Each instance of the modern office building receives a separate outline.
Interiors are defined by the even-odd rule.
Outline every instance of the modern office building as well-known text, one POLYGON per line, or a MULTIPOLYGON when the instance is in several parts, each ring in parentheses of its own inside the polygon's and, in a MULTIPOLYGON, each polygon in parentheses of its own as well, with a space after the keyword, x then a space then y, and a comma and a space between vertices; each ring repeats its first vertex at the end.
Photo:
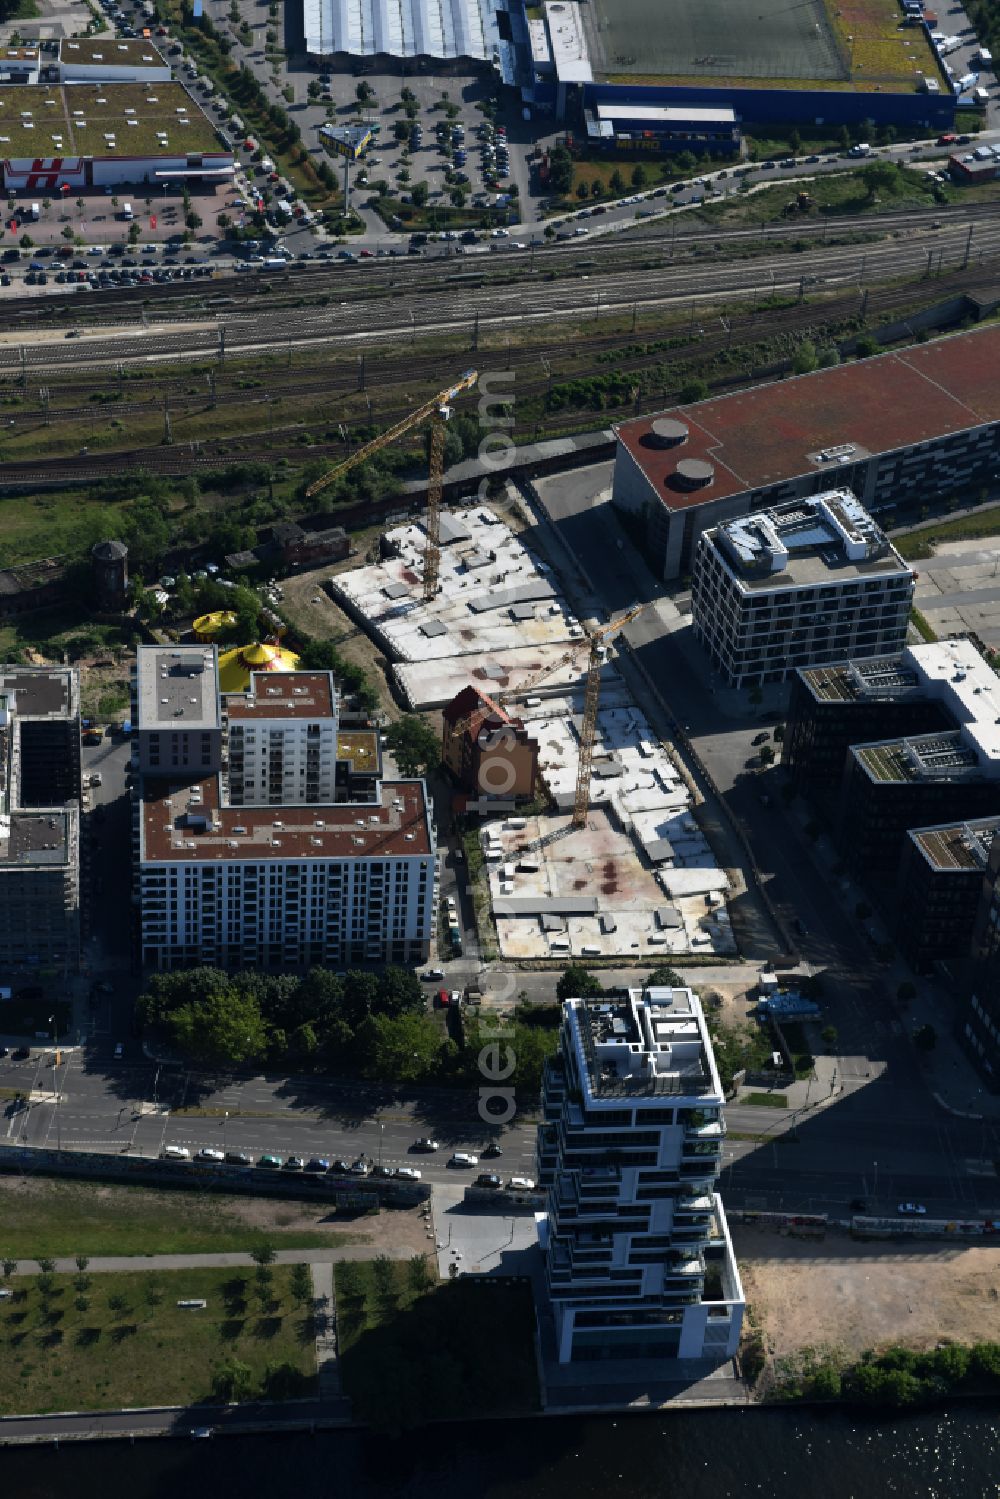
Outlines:
POLYGON ((909 830, 904 838, 896 886, 895 941, 911 966, 918 972, 927 972, 937 960, 967 958, 992 847, 1000 831, 1000 815, 977 820, 909 830))
POLYGON ((951 640, 908 648, 902 655, 903 664, 916 670, 924 696, 941 706, 949 727, 937 732, 907 735, 852 746, 847 754, 841 793, 839 826, 840 846, 846 864, 854 874, 880 885, 885 877, 894 877, 902 854, 902 840, 909 829, 1000 815, 1000 681, 969 640, 951 640))
POLYGON ((667 580, 690 574, 700 533, 723 522, 791 501, 814 496, 835 486, 851 489, 877 521, 902 500, 968 493, 993 482, 1000 463, 1000 385, 993 376, 1000 365, 1000 326, 993 324, 910 348, 725 395, 619 424, 612 496, 614 505, 634 517, 650 567, 667 580))
POLYGON ((782 681, 798 668, 855 657, 881 656, 904 647, 915 576, 851 491, 831 490, 814 498, 796 501, 726 522, 701 533, 696 550, 692 586, 692 621, 695 634, 728 684, 739 687, 782 681))
POLYGON ((715 1190, 723 1156, 723 1095, 700 1002, 688 988, 659 988, 564 1002, 559 1052, 546 1068, 537 1150, 539 1180, 547 1191, 547 1211, 540 1228, 559 1361, 725 1359, 737 1352, 745 1301, 720 1197, 715 1190))
POLYGON ((1000 838, 994 838, 980 882, 980 895, 971 944, 971 961, 965 968, 962 1002, 955 1033, 993 1091, 1000 1091, 1000 838))
POLYGON ((72 668, 36 668, 10 666, 0 668, 0 973, 47 970, 67 974, 75 970, 79 960, 80 928, 79 846, 80 830, 80 729, 78 676, 72 668))
POLYGON ((250 671, 244 691, 220 694, 215 647, 140 647, 133 710, 136 760, 141 776, 134 821, 134 852, 142 963, 161 970, 206 963, 227 968, 293 968, 426 960, 434 927, 435 842, 430 804, 422 780, 382 780, 378 735, 371 729, 341 729, 336 689, 328 672, 250 671))
POLYGON ((798 793, 811 797, 839 796, 850 746, 879 739, 928 733, 953 728, 942 703, 928 697, 917 667, 904 654, 849 661, 796 670, 793 679, 780 759, 798 793))

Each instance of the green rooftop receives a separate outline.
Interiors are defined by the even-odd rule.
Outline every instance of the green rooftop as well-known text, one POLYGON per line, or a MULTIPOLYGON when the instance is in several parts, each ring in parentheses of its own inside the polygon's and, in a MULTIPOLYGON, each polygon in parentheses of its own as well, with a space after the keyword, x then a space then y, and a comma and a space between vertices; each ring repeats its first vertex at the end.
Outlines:
POLYGON ((180 85, 171 82, 150 84, 80 84, 69 86, 16 86, 0 89, 0 156, 9 159, 26 158, 39 159, 87 157, 181 156, 223 152, 213 125, 180 85))

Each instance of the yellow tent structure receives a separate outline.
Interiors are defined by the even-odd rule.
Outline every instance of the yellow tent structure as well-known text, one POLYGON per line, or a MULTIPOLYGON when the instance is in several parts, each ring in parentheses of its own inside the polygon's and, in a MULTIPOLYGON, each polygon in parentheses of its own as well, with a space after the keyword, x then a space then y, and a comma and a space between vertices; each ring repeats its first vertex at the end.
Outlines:
POLYGON ((246 692, 250 684, 251 672, 264 671, 290 672, 298 669, 300 659, 296 654, 277 645, 258 642, 247 646, 233 648, 220 654, 219 661, 219 675, 220 689, 223 694, 246 692))
POLYGON ((196 639, 203 642, 212 642, 223 629, 232 627, 236 622, 236 614, 231 611, 213 611, 196 618, 193 622, 192 628, 196 639))

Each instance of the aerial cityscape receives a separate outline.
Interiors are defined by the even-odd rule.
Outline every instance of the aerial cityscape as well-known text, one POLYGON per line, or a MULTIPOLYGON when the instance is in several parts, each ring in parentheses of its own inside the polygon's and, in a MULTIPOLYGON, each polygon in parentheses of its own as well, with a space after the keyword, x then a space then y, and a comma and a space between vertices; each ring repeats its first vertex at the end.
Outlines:
POLYGON ((615 1484, 649 1495, 869 1495, 997 1492, 1000 1444, 990 1412, 1000 1386, 1000 112, 998 0, 806 0, 805 4, 616 0, 0 0, 0 1292, 0 1445, 9 1482, 53 1497, 222 1481, 261 1496, 292 1480, 306 1493, 434 1496, 464 1480, 488 1496, 548 1499, 615 1484))

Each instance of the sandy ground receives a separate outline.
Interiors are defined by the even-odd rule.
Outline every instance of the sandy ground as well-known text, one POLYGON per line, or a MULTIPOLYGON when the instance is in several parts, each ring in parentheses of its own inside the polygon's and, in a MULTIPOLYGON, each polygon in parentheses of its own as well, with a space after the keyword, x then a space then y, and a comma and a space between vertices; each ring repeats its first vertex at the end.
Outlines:
POLYGON ((734 1224, 732 1235, 746 1296, 775 1356, 792 1354, 806 1348, 840 1350, 848 1359, 894 1342, 925 1349, 945 1340, 967 1343, 1000 1339, 1000 1247, 953 1246, 930 1241, 910 1244, 857 1243, 844 1234, 828 1235, 824 1241, 797 1240, 763 1228, 734 1224))
MULTIPOLYGON (((401 710, 390 691, 391 668, 385 657, 347 614, 334 603, 322 585, 337 572, 358 565, 361 559, 353 558, 350 562, 337 566, 328 565, 283 579, 284 607, 290 620, 315 637, 332 641, 345 660, 363 667, 369 673, 380 694, 380 706, 388 718, 394 720, 400 716, 401 710)), ((364 546, 364 536, 352 535, 353 544, 364 546)))

